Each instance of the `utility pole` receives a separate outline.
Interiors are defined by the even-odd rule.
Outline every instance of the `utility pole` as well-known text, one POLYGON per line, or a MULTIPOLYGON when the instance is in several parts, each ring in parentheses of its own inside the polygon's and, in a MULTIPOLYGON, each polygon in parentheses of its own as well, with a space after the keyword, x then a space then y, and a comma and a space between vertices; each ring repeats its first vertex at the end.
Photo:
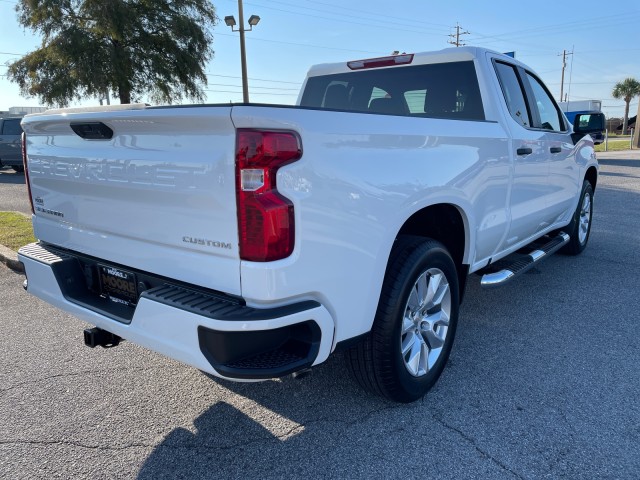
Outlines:
POLYGON ((640 149, 640 124, 638 120, 640 116, 640 102, 639 100, 638 107, 638 112, 636 118, 636 123, 633 141, 633 144, 635 147, 640 149))
POLYGON ((467 35, 471 33, 468 31, 462 31, 461 33, 461 29, 460 24, 456 23, 456 34, 452 34, 448 35, 453 39, 448 41, 448 43, 449 43, 456 46, 457 47, 464 46, 467 44, 461 43, 460 38, 461 35, 467 35))
POLYGON ((560 99, 561 103, 563 101, 564 91, 564 82, 565 70, 567 65, 566 61, 566 57, 569 55, 573 55, 573 50, 572 52, 568 52, 565 50, 563 50, 562 57, 562 67, 561 82, 560 99))

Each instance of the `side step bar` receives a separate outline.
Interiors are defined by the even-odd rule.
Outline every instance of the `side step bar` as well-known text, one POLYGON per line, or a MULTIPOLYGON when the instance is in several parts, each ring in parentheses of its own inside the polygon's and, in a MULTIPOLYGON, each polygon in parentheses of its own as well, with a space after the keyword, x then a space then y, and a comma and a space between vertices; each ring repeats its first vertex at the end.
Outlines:
POLYGON ((558 235, 546 244, 532 251, 523 259, 517 261, 504 269, 494 273, 488 273, 482 276, 481 281, 481 286, 485 288, 489 288, 501 286, 505 284, 517 276, 527 271, 535 265, 555 252, 565 245, 570 239, 569 235, 561 231, 558 235))

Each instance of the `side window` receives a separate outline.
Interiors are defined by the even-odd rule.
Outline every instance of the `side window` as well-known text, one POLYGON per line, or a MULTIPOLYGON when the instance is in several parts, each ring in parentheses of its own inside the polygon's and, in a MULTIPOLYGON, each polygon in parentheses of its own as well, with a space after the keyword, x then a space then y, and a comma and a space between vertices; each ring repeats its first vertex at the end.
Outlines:
POLYGON ((410 114, 423 114, 426 112, 424 110, 427 91, 425 88, 421 90, 411 90, 404 93, 405 100, 407 104, 410 114))
POLYGON ((378 87, 373 87, 370 98, 368 103, 368 107, 371 108, 372 101, 373 102, 375 103, 375 100, 380 99, 391 98, 391 95, 386 91, 378 87))
POLYGON ((3 123, 2 130, 2 135, 22 135, 22 129, 20 125, 20 119, 5 119, 3 123))
POLYGON ((533 93, 537 110, 538 110, 541 124, 535 126, 543 129, 561 132, 565 130, 564 125, 557 107, 550 95, 540 81, 534 76, 527 72, 527 77, 531 86, 533 93))
POLYGON ((531 119, 524 96, 522 87, 515 69, 513 66, 496 61, 495 65, 498 77, 500 81, 507 106, 512 117, 521 125, 525 127, 532 127, 531 119))
POLYGON ((347 82, 334 81, 330 83, 326 89, 324 97, 322 101, 322 105, 324 108, 337 109, 347 109, 349 105, 349 95, 347 82))

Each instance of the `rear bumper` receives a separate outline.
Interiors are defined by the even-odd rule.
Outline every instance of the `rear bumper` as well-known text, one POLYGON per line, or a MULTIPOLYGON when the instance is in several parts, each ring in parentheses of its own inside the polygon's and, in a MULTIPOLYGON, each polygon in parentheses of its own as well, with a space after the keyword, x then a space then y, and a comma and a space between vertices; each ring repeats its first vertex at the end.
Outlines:
POLYGON ((20 249, 17 256, 24 265, 28 281, 27 291, 49 303, 81 319, 128 340, 222 378, 253 380, 279 377, 323 362, 329 356, 334 334, 334 322, 327 309, 317 302, 307 301, 272 309, 258 309, 246 306, 241 300, 168 281, 142 292, 130 315, 120 316, 119 305, 109 306, 109 300, 92 293, 86 284, 87 264, 70 252, 39 244, 32 244, 20 249))

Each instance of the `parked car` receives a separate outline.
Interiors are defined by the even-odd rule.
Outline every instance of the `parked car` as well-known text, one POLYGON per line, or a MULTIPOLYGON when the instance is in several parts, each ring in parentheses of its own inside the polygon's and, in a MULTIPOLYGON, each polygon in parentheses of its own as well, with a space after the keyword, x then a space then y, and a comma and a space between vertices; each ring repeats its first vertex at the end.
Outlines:
POLYGON ((0 117, 0 167, 5 166, 11 166, 15 171, 20 172, 24 171, 21 149, 21 136, 23 131, 20 124, 23 116, 15 117, 0 117))

